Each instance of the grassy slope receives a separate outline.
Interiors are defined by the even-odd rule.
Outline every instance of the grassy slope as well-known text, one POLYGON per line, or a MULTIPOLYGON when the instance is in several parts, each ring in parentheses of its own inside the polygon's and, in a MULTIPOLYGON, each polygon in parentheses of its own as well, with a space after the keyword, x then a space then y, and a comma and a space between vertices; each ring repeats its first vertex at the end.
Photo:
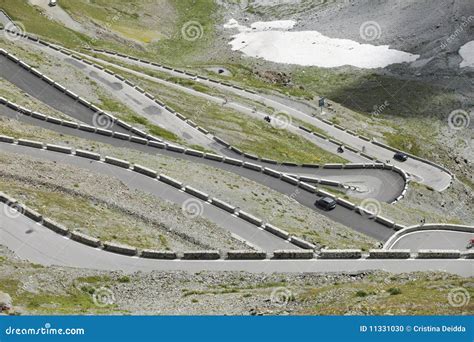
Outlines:
MULTIPOLYGON (((95 203, 91 200, 78 196, 74 196, 60 191, 56 191, 49 188, 31 186, 22 182, 15 181, 8 178, 0 178, 0 188, 6 189, 7 193, 16 198, 27 197, 24 201, 26 205, 34 208, 43 215, 63 224, 71 230, 78 229, 90 235, 97 237, 103 241, 113 241, 130 245, 141 248, 169 249, 169 247, 166 237, 155 230, 151 229, 145 229, 146 224, 130 216, 123 214, 118 209, 109 208, 105 205, 95 203), (153 234, 149 234, 150 231, 155 231, 153 234)), ((75 186, 80 187, 77 183, 75 186)))
POLYGON ((112 71, 120 74, 138 84, 146 90, 195 122, 247 152, 256 154, 262 157, 271 158, 281 161, 292 161, 302 163, 331 163, 346 162, 343 158, 332 154, 316 146, 306 139, 281 129, 276 129, 264 122, 245 116, 234 111, 204 100, 142 78, 109 66, 112 71))

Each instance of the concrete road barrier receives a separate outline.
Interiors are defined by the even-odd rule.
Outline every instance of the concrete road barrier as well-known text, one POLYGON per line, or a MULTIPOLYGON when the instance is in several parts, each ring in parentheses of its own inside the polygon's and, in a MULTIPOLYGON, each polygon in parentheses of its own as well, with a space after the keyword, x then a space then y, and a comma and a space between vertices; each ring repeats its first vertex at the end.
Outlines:
POLYGON ((68 154, 72 154, 72 149, 68 147, 60 146, 51 144, 47 144, 46 147, 47 150, 63 153, 68 154))
POLYGON ((86 158, 95 160, 99 161, 101 158, 100 159, 100 154, 95 153, 87 151, 81 150, 76 150, 75 153, 76 156, 86 158))
POLYGON ((300 129, 306 132, 311 133, 312 133, 311 129, 308 128, 304 126, 299 126, 299 130, 300 129))
POLYGON ((42 221, 42 215, 36 211, 28 207, 24 206, 22 206, 23 210, 23 214, 36 222, 38 222, 42 221))
POLYGON ((180 113, 176 113, 175 115, 181 120, 186 121, 187 119, 188 118, 180 113))
POLYGON ((242 160, 239 160, 231 158, 225 157, 224 162, 224 163, 240 166, 244 163, 243 162, 242 160))
POLYGON ((34 141, 23 139, 18 139, 18 145, 20 145, 37 148, 42 149, 43 147, 43 143, 41 142, 34 141))
POLYGON ((244 250, 234 250, 232 251, 228 251, 227 254, 227 259, 230 260, 259 260, 266 259, 267 255, 266 252, 262 251, 244 250))
POLYGON ((76 129, 79 128, 79 124, 75 122, 71 121, 63 120, 62 123, 63 126, 74 128, 76 129))
POLYGON ((182 260, 215 260, 220 259, 220 252, 216 250, 207 250, 203 251, 187 251, 183 252, 182 260))
POLYGON ((290 234, 287 232, 270 224, 266 223, 268 224, 265 224, 264 229, 272 234, 277 236, 286 240, 290 238, 290 234))
POLYGON ((198 131, 200 131, 202 133, 206 135, 209 134, 209 131, 199 126, 197 127, 198 131))
POLYGON ((258 160, 260 158, 256 155, 255 155, 247 153, 243 153, 244 156, 250 159, 254 160, 258 160))
POLYGON ((273 253, 273 259, 311 259, 315 256, 314 255, 313 251, 305 250, 275 250, 273 253))
POLYGON ((336 202, 342 206, 347 208, 351 210, 354 210, 356 207, 356 205, 351 202, 341 198, 336 198, 336 202))
POLYGON ((140 257, 145 258, 157 259, 172 260, 177 259, 177 253, 172 251, 159 251, 148 249, 141 251, 140 257))
POLYGON ((241 150, 233 146, 230 146, 230 150, 231 150, 236 153, 240 155, 244 154, 243 153, 241 150))
POLYGON ((213 139, 219 143, 229 148, 231 145, 222 139, 218 137, 214 136, 213 139))
POLYGON ((71 239, 73 240, 89 246, 97 248, 101 246, 101 241, 98 239, 77 231, 73 231, 72 233, 71 231, 71 239))
POLYGON ((106 156, 105 159, 105 163, 111 164, 117 166, 128 169, 129 167, 130 169, 130 163, 127 161, 126 161, 119 159, 106 156))
POLYGON ((384 217, 380 216, 376 216, 374 220, 390 228, 392 228, 393 227, 395 223, 392 221, 384 217))
POLYGON ((255 164, 247 162, 244 162, 243 165, 244 168, 246 168, 254 170, 261 172, 262 170, 262 166, 255 164))
POLYGON ((362 257, 362 253, 360 249, 343 249, 345 250, 339 249, 322 249, 320 252, 319 257, 322 259, 358 259, 362 257))
POLYGON ((224 156, 208 153, 205 153, 204 158, 207 159, 219 161, 223 161, 224 160, 224 156))
POLYGON ((382 249, 371 249, 369 252, 369 258, 374 259, 407 259, 411 257, 411 254, 409 249, 388 250, 382 249))
POLYGON ((260 162, 272 164, 276 164, 279 163, 275 160, 264 158, 259 159, 262 161, 260 162))
POLYGON ((197 124, 191 120, 190 121, 188 118, 187 123, 194 128, 198 127, 197 126, 197 124))
POLYGON ((466 251, 461 253, 461 257, 465 258, 466 259, 474 259, 474 251, 470 250, 471 251, 466 251))
POLYGON ((209 199, 209 195, 208 194, 193 188, 189 186, 186 186, 184 189, 185 192, 190 194, 205 201, 206 201, 209 199))
POLYGON ((317 247, 313 244, 300 238, 293 236, 290 237, 290 242, 299 247, 304 249, 313 250, 317 247))
POLYGON ((159 180, 163 182, 176 188, 181 189, 183 186, 182 182, 180 182, 172 178, 162 174, 159 175, 159 180))
POLYGON ((129 141, 130 139, 130 135, 129 135, 123 133, 117 132, 113 132, 113 137, 119 139, 129 141))
POLYGON ((216 198, 212 198, 211 203, 215 206, 220 208, 231 213, 234 213, 236 208, 237 207, 235 207, 231 205, 226 202, 216 198))
POLYGON ((361 169, 365 167, 365 164, 361 163, 352 163, 348 164, 345 164, 344 167, 346 169, 361 169))
POLYGON ((185 148, 184 148, 180 146, 171 145, 167 145, 166 149, 172 151, 176 152, 183 153, 185 152, 185 148))
POLYGON ((147 176, 152 178, 156 178, 158 176, 157 172, 153 170, 143 166, 136 164, 133 167, 133 171, 147 176))
POLYGON ((137 248, 132 247, 119 244, 111 242, 104 242, 104 249, 106 250, 114 253, 126 255, 133 256, 137 255, 138 251, 137 248))
POLYGON ((138 143, 143 145, 147 145, 148 144, 148 140, 147 139, 133 136, 131 136, 130 139, 131 142, 138 143))
POLYGON ((243 211, 239 211, 238 214, 238 216, 242 219, 255 225, 260 226, 263 224, 263 221, 260 219, 248 213, 243 211))
POLYGON ((274 170, 266 167, 263 169, 263 173, 264 173, 271 176, 276 178, 280 178, 282 175, 283 174, 275 170, 274 170))
POLYGON ((282 174, 280 178, 281 178, 282 181, 295 185, 298 185, 298 180, 285 174, 282 174))
POLYGON ((48 218, 43 218, 43 225, 48 228, 59 234, 64 235, 68 235, 69 231, 67 228, 60 224, 48 218))
POLYGON ((375 160, 375 158, 370 155, 366 154, 368 153, 361 152, 360 155, 370 160, 375 160))
POLYGON ((344 166, 344 164, 324 164, 322 167, 322 168, 327 169, 342 169, 344 166))
POLYGON ((200 157, 204 157, 204 153, 203 152, 192 149, 186 149, 184 153, 186 154, 195 156, 200 157))
POLYGON ((335 186, 340 186, 341 183, 340 182, 323 179, 320 179, 319 183, 324 185, 335 186))
POLYGON ((317 195, 324 197, 328 197, 336 199, 335 198, 335 196, 330 193, 323 190, 317 189, 316 194, 317 192, 317 195))
POLYGON ((406 228, 406 227, 400 224, 394 224, 393 229, 397 231, 401 230, 402 229, 406 228))
POLYGON ((148 144, 148 146, 164 149, 166 146, 166 144, 161 142, 153 141, 149 141, 148 144))
POLYGON ((62 120, 52 117, 48 116, 47 118, 46 116, 46 121, 49 122, 60 125, 62 124, 62 120))
POLYGON ((462 253, 458 250, 450 250, 430 249, 421 249, 423 250, 419 250, 417 254, 417 258, 422 259, 456 259, 460 258, 461 254, 462 253))
POLYGON ((100 128, 96 128, 96 133, 106 136, 110 136, 110 138, 113 134, 113 131, 105 129, 100 128))
POLYGON ((84 124, 80 124, 78 129, 83 131, 90 132, 95 132, 96 130, 96 128, 92 126, 84 124))
POLYGON ((0 135, 0 142, 13 143, 15 142, 13 141, 15 141, 13 137, 6 136, 0 135))
POLYGON ((315 193, 317 189, 317 188, 304 182, 301 182, 297 185, 301 188, 311 193, 315 193))

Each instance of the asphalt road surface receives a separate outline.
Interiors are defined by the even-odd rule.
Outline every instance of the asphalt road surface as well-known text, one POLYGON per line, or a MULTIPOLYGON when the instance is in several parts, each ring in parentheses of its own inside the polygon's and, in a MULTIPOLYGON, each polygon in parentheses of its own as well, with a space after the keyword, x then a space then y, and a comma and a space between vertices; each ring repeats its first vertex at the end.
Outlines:
POLYGON ((35 263, 47 266, 53 265, 102 270, 120 270, 126 272, 161 270, 161 271, 180 270, 196 272, 203 271, 244 271, 256 273, 291 272, 303 273, 318 272, 354 272, 377 269, 395 273, 401 273, 419 271, 444 271, 466 277, 474 275, 472 261, 463 259, 453 260, 428 259, 388 260, 363 259, 359 260, 288 260, 234 261, 222 260, 212 261, 156 260, 125 256, 86 246, 57 234, 23 216, 15 218, 6 217, 2 209, 3 204, 0 204, 0 244, 5 245, 20 258, 35 263))

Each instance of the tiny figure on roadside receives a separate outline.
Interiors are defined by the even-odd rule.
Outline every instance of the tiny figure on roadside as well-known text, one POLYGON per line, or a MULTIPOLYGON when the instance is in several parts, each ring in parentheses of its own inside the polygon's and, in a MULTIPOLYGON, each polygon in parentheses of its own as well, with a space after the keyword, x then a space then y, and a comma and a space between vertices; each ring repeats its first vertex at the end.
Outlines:
POLYGON ((426 221, 425 217, 423 217, 420 221, 422 227, 424 225, 426 221))
POLYGON ((265 116, 264 119, 266 122, 270 123, 271 122, 271 118, 269 116, 265 116))
POLYGON ((365 152, 366 151, 366 147, 364 146, 362 146, 362 152, 365 152))

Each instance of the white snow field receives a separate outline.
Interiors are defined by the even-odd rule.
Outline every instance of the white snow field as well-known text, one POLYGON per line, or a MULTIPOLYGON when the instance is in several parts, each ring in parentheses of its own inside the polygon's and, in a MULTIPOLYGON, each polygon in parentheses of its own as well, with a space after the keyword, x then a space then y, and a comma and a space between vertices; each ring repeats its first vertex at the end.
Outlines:
POLYGON ((232 50, 243 52, 246 56, 260 58, 273 62, 306 66, 315 66, 329 68, 338 67, 346 65, 369 69, 374 68, 382 68, 394 63, 412 62, 418 59, 418 55, 392 49, 387 45, 378 46, 369 44, 363 44, 347 39, 330 38, 316 31, 288 31, 296 25, 296 21, 286 20, 263 22, 255 22, 249 27, 240 24, 232 18, 223 27, 230 29, 236 29, 240 32, 234 36, 230 43, 232 50))
POLYGON ((473 67, 474 69, 474 40, 473 40, 469 42, 460 47, 459 51, 459 55, 463 58, 462 62, 460 63, 460 67, 473 67))

